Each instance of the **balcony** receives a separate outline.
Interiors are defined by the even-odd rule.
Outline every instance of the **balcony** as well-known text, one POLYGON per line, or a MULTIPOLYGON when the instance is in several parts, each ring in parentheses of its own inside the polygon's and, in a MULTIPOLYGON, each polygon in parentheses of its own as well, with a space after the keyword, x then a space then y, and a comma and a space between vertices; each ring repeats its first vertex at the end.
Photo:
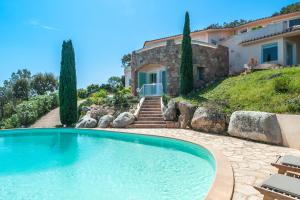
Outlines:
POLYGON ((239 37, 239 41, 241 41, 241 44, 268 37, 277 35, 283 33, 287 32, 290 30, 287 25, 287 22, 285 21, 281 22, 275 23, 274 24, 270 24, 262 28, 255 30, 251 30, 248 32, 237 35, 235 36, 238 37, 239 37))

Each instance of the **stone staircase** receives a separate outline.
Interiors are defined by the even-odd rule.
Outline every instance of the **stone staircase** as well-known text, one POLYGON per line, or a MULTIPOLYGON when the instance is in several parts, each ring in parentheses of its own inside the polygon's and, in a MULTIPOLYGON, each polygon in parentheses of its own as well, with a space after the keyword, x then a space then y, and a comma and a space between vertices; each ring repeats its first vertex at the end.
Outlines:
POLYGON ((145 97, 145 99, 140 109, 140 111, 137 120, 128 128, 166 128, 166 123, 163 118, 161 108, 161 97, 145 97))

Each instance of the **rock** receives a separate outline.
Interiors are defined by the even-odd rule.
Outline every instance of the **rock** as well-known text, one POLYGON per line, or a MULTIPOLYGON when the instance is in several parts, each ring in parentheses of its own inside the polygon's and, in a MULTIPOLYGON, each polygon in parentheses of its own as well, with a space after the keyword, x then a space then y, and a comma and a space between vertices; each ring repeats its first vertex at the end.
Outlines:
POLYGON ((228 129, 228 133, 233 136, 250 139, 252 140, 264 142, 273 144, 277 144, 279 145, 283 143, 282 137, 281 130, 275 114, 262 112, 246 111, 237 111, 232 114, 229 125, 228 129))
POLYGON ((194 113, 196 109, 196 108, 193 104, 186 102, 179 102, 178 104, 178 108, 180 112, 179 120, 180 126, 181 128, 185 128, 189 126, 190 128, 190 123, 194 113))
POLYGON ((82 110, 82 112, 86 113, 91 110, 91 108, 87 106, 83 106, 81 110, 82 110))
POLYGON ((108 111, 102 108, 103 107, 94 106, 96 107, 91 107, 90 114, 91 118, 92 118, 98 121, 101 117, 108 114, 108 111))
POLYGON ((191 122, 191 125, 194 130, 212 133, 221 133, 225 132, 226 126, 226 119, 225 115, 217 112, 218 111, 210 110, 208 109, 203 107, 199 107, 195 112, 193 118, 191 122))
POLYGON ((170 100, 166 109, 165 109, 163 113, 163 117, 165 121, 175 121, 176 119, 176 105, 175 101, 171 100, 171 102, 170 100))
POLYGON ((95 119, 91 118, 90 113, 89 111, 88 114, 84 116, 84 117, 80 119, 76 125, 76 128, 95 128, 97 125, 97 121, 95 119))
POLYGON ((118 128, 124 128, 129 125, 133 123, 135 121, 135 117, 132 113, 128 112, 123 112, 125 113, 121 113, 113 122, 113 127, 118 128))
POLYGON ((114 118, 112 115, 104 115, 106 116, 102 116, 99 121, 98 123, 98 127, 101 128, 106 128, 110 127, 111 123, 113 122, 114 118))

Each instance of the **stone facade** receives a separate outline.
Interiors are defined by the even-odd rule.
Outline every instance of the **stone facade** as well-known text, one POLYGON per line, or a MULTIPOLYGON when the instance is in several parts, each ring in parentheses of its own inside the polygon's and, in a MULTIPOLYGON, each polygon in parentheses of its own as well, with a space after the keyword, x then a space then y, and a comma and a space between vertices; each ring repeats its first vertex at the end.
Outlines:
MULTIPOLYGON (((167 74, 167 80, 166 91, 168 95, 175 96, 179 94, 180 80, 179 82, 180 74, 181 52, 181 44, 173 40, 169 40, 163 45, 155 47, 150 48, 148 47, 132 53, 131 74, 132 81, 131 83, 133 95, 137 95, 136 90, 138 83, 138 71, 148 66, 165 67, 167 74)), ((208 83, 220 78, 228 76, 229 71, 229 57, 228 48, 223 46, 214 46, 209 44, 201 43, 192 43, 193 53, 194 79, 194 88, 202 88, 208 83), (201 79, 199 79, 199 73, 201 73, 201 79)))

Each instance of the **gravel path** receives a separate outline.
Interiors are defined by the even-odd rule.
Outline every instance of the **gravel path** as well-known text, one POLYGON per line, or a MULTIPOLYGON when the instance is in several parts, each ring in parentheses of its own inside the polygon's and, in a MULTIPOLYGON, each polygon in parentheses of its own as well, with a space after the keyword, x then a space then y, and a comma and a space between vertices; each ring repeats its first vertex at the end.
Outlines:
MULTIPOLYGON (((32 125, 29 127, 34 128, 54 128, 58 126, 61 126, 59 111, 59 107, 51 111, 42 117, 32 125)), ((86 100, 80 100, 79 102, 78 100, 78 105, 79 105, 86 100)))
POLYGON ((57 126, 61 125, 60 120, 59 112, 59 108, 56 108, 48 113, 42 117, 31 126, 31 128, 53 128, 57 126))

